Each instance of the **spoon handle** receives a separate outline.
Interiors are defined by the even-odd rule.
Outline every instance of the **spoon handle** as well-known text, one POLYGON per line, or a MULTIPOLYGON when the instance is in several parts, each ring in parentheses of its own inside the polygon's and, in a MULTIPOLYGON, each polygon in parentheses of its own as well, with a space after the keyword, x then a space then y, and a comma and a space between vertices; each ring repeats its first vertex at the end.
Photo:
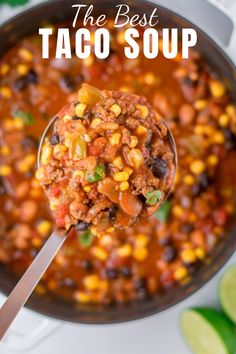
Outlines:
POLYGON ((0 310, 0 341, 1 341, 9 327, 17 315, 20 310, 24 305, 42 276, 50 264, 57 252, 65 241, 67 234, 61 233, 56 229, 50 236, 40 251, 37 256, 33 261, 30 266, 24 274, 8 297, 3 305, 0 310))

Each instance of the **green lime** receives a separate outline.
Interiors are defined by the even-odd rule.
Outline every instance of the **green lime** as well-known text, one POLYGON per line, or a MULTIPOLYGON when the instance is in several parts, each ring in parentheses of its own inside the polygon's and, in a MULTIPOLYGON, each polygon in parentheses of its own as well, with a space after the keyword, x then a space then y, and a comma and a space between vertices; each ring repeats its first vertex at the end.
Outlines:
POLYGON ((184 311, 181 316, 180 323, 181 329, 186 341, 191 349, 195 354, 234 354, 236 349, 236 335, 234 326, 230 320, 222 313, 214 309, 200 308, 192 308, 184 311))
POLYGON ((236 267, 235 265, 231 267, 223 274, 223 275, 220 281, 219 288, 219 292, 220 302, 223 309, 229 318, 235 323, 236 323, 236 267))

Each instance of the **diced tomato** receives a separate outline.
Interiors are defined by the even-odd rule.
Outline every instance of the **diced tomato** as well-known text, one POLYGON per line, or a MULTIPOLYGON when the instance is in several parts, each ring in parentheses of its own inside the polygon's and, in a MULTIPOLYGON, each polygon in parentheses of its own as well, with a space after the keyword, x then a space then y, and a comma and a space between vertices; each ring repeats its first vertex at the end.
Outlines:
POLYGON ((65 216, 68 215, 69 211, 69 205, 59 205, 59 206, 56 212, 55 213, 55 217, 56 225, 59 227, 63 227, 61 228, 65 227, 65 216))
POLYGON ((107 143, 107 140, 103 137, 98 137, 100 138, 95 139, 93 143, 93 144, 90 145, 88 149, 89 151, 89 155, 98 156, 102 154, 104 150, 107 143))

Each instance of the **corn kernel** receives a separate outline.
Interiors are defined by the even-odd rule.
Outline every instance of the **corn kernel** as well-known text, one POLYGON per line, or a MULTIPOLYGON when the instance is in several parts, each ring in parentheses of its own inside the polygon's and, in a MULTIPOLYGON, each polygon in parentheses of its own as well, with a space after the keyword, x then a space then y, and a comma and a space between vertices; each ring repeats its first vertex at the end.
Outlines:
POLYGON ((143 234, 138 234, 135 238, 135 247, 140 248, 144 247, 148 244, 149 240, 149 237, 147 235, 143 234))
POLYGON ((216 132, 213 137, 213 142, 216 144, 223 144, 225 141, 224 134, 221 132, 216 132))
POLYGON ((184 180, 184 184, 191 186, 192 185, 196 182, 195 181, 194 177, 190 174, 189 174, 185 176, 184 175, 183 182, 184 180))
POLYGON ((118 248, 117 250, 117 254, 121 257, 129 257, 131 255, 132 251, 131 245, 129 244, 124 244, 124 245, 118 248))
POLYGON ((203 259, 206 257, 206 253, 204 249, 205 248, 199 247, 198 246, 195 250, 195 253, 198 259, 202 260, 203 259))
POLYGON ((77 170, 73 172, 73 178, 84 178, 85 174, 84 171, 80 170, 77 170))
POLYGON ((51 147, 46 145, 46 146, 43 147, 41 157, 41 163, 44 165, 48 165, 50 161, 52 154, 52 149, 51 147))
POLYGON ((110 142, 112 146, 119 145, 120 143, 121 138, 121 134, 120 133, 116 133, 114 134, 109 138, 109 142, 110 142))
POLYGON ((65 145, 61 144, 57 144, 53 149, 53 154, 55 157, 60 159, 61 158, 64 156, 66 151, 67 151, 67 147, 65 145))
POLYGON ((201 160, 197 160, 193 161, 190 165, 190 168, 191 172, 197 175, 198 174, 200 174, 204 172, 205 168, 206 167, 204 162, 201 160))
POLYGON ((124 191, 128 189, 129 187, 129 182, 125 181, 123 182, 121 182, 119 187, 120 189, 120 191, 124 191))
POLYGON ((121 169, 119 170, 123 169, 123 162, 121 157, 119 156, 115 158, 112 163, 114 165, 119 169, 121 169))
POLYGON ((0 75, 3 76, 7 74, 9 72, 10 68, 8 64, 3 64, 0 68, 0 75))
POLYGON ((234 105, 230 104, 231 105, 227 105, 226 109, 226 113, 231 117, 234 117, 236 114, 236 107, 234 105))
POLYGON ((95 128, 102 123, 102 120, 98 118, 95 118, 91 123, 91 127, 94 128, 95 128))
POLYGON ((123 171, 127 173, 128 173, 129 177, 133 172, 133 170, 129 167, 125 167, 123 171))
POLYGON ((43 168, 42 166, 38 168, 35 174, 36 179, 39 181, 43 180, 45 177, 46 176, 44 166, 43 168))
POLYGON ((10 154, 10 150, 9 146, 5 145, 1 147, 0 150, 0 154, 5 155, 3 156, 8 156, 10 154))
POLYGON ((100 281, 100 277, 99 279, 98 275, 89 275, 84 278, 84 285, 87 289, 91 290, 95 290, 99 289, 100 281))
POLYGON ((144 162, 143 156, 141 151, 138 149, 132 149, 131 148, 130 153, 131 160, 135 169, 138 169, 144 162))
POLYGON ((20 65, 17 65, 16 69, 19 75, 23 76, 27 74, 29 70, 28 66, 23 64, 18 64, 20 65))
POLYGON ((148 85, 152 85, 155 84, 156 80, 155 75, 151 72, 149 72, 145 74, 144 79, 144 83, 148 85))
POLYGON ((129 177, 129 174, 128 173, 123 171, 124 172, 116 172, 114 175, 114 180, 118 182, 128 181, 129 177))
POLYGON ((0 176, 4 177, 10 175, 12 172, 12 168, 10 166, 6 165, 2 165, 1 167, 0 165, 0 176))
POLYGON ((81 291, 77 291, 74 293, 74 297, 76 301, 83 303, 87 303, 91 301, 91 299, 90 295, 84 292, 81 291))
POLYGON ((230 122, 229 116, 226 114, 221 114, 219 118, 219 125, 222 127, 227 127, 229 124, 229 120, 230 122))
POLYGON ((105 261, 108 257, 108 255, 106 251, 100 247, 94 246, 96 247, 92 247, 91 252, 93 256, 101 261, 105 261))
POLYGON ((86 193, 87 191, 87 193, 91 191, 91 186, 86 186, 83 188, 86 193))
POLYGON ((175 205, 174 207, 173 205, 172 211, 173 215, 177 216, 175 217, 179 217, 183 216, 184 212, 184 210, 181 206, 177 205, 175 205))
POLYGON ((212 95, 213 96, 217 98, 218 98, 222 97, 225 93, 225 88, 221 82, 216 80, 211 80, 210 84, 209 85, 210 91, 212 95))
POLYGON ((207 159, 207 163, 211 166, 216 166, 218 164, 219 160, 218 156, 216 155, 210 155, 207 159))
POLYGON ((147 117, 149 112, 147 106, 138 104, 136 105, 136 109, 138 109, 141 113, 142 117, 145 118, 147 117))
POLYGON ((8 99, 11 98, 12 94, 12 92, 10 88, 6 86, 4 86, 0 88, 0 95, 4 98, 8 99))
POLYGON ((188 273, 187 269, 184 267, 180 267, 176 269, 173 274, 174 279, 178 281, 184 279, 186 276, 187 278, 188 273))
POLYGON ((87 105, 83 103, 78 103, 75 107, 75 114, 80 118, 82 118, 86 109, 87 105))
POLYGON ((142 125, 140 125, 135 129, 137 130, 135 130, 137 135, 145 135, 147 132, 147 128, 142 125))
POLYGON ((22 129, 24 126, 24 122, 22 118, 16 117, 13 122, 13 127, 16 129, 22 129))
POLYGON ((134 259, 140 262, 144 261, 147 257, 148 255, 148 251, 147 249, 143 247, 144 248, 140 248, 134 249, 133 254, 134 259))
POLYGON ((194 103, 194 107, 195 109, 200 111, 201 110, 202 110, 207 107, 207 101, 205 100, 198 100, 194 103))
POLYGON ((41 236, 47 236, 49 232, 52 228, 52 223, 46 220, 44 220, 42 221, 38 224, 36 228, 38 232, 41 236))
POLYGON ((195 252, 191 249, 186 249, 181 252, 181 257, 184 263, 192 263, 196 262, 197 259, 196 256, 195 252))
POLYGON ((92 66, 94 62, 94 57, 91 55, 89 55, 87 59, 86 57, 83 61, 83 64, 88 67, 92 66))
POLYGON ((109 229, 108 227, 106 231, 110 233, 114 231, 115 231, 115 227, 109 227, 109 229))
POLYGON ((42 244, 42 240, 40 238, 36 237, 34 237, 33 239, 32 237, 31 244, 34 246, 32 247, 39 248, 42 244))
POLYGON ((138 140, 136 136, 131 136, 131 141, 129 146, 132 148, 135 148, 137 146, 138 142, 138 140))
POLYGON ((117 118, 121 113, 121 108, 118 104, 114 104, 110 107, 110 111, 112 111, 115 115, 117 118))
POLYGON ((17 165, 18 170, 23 173, 30 171, 30 170, 34 165, 36 161, 36 156, 33 154, 28 154, 24 159, 19 161, 17 165))
POLYGON ((18 53, 19 53, 19 56, 26 61, 32 61, 33 57, 33 55, 29 50, 25 48, 21 48, 18 53))

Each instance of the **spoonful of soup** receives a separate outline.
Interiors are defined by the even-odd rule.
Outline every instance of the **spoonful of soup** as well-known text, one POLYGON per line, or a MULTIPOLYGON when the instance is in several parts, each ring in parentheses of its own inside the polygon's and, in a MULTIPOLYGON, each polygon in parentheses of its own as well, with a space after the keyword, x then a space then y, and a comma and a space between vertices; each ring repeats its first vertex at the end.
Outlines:
POLYGON ((176 152, 173 138, 164 121, 159 115, 147 102, 145 98, 133 94, 116 91, 101 91, 84 83, 78 94, 78 101, 63 108, 54 119, 51 133, 48 128, 42 140, 39 158, 39 168, 35 174, 43 187, 49 200, 51 209, 55 217, 57 227, 69 230, 73 224, 79 231, 90 227, 97 232, 103 232, 109 227, 123 228, 136 223, 138 219, 149 216, 155 212, 168 195, 173 183, 176 167, 176 152))
POLYGON ((80 231, 89 229, 94 235, 98 235, 110 228, 124 228, 134 224, 141 218, 147 217, 155 212, 171 191, 175 175, 177 162, 177 154, 174 140, 165 122, 159 115, 147 102, 145 98, 133 94, 116 91, 99 90, 84 83, 78 93, 78 100, 62 108, 60 112, 51 120, 42 137, 39 148, 36 176, 48 197, 50 208, 55 218, 56 228, 10 295, 0 310, 0 340, 2 338, 20 310, 27 300, 35 287, 69 234, 72 227, 80 231))

